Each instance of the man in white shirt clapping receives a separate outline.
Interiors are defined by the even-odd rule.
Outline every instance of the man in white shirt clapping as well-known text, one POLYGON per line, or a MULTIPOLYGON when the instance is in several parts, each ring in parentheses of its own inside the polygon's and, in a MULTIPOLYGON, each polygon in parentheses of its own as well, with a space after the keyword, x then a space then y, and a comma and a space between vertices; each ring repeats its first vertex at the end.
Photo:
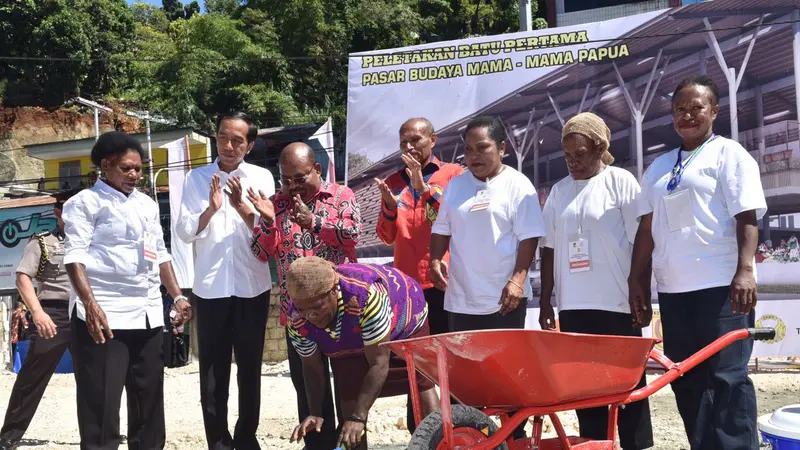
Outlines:
POLYGON ((258 260, 250 250, 252 231, 241 216, 259 215, 245 197, 224 199, 223 186, 237 180, 245 189, 252 188, 269 196, 276 190, 273 176, 267 169, 243 162, 244 158, 253 148, 257 135, 257 128, 245 113, 234 113, 220 116, 217 121, 217 147, 219 156, 213 164, 190 171, 184 183, 182 202, 176 229, 179 238, 187 243, 194 243, 196 254, 193 303, 197 316, 198 350, 200 370, 201 400, 208 450, 260 449, 256 436, 259 420, 261 366, 272 279, 268 265, 258 260), (228 428, 227 408, 232 352, 236 356, 239 394, 239 417, 232 437, 228 428))

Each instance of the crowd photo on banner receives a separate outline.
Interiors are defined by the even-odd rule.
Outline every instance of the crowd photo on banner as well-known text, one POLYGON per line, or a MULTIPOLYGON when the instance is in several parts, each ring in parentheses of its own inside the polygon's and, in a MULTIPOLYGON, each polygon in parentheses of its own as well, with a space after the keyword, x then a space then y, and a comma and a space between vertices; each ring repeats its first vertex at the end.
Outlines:
MULTIPOLYGON (((80 105, 94 110, 94 136, 69 141, 26 144, 23 149, 45 169, 34 190, 9 184, 0 203, 0 279, 3 361, 13 373, 0 374, 1 450, 32 448, 98 450, 233 449, 390 450, 558 448, 744 450, 800 448, 800 4, 795 0, 650 1, 639 9, 623 1, 578 11, 565 0, 546 0, 551 28, 378 49, 347 54, 346 123, 331 117, 305 125, 264 126, 262 111, 280 106, 272 91, 245 105, 204 113, 208 132, 197 131, 176 118, 128 112, 146 123, 146 133, 134 133, 120 124, 101 131, 99 117, 113 109, 78 96, 80 105), (46 420, 60 424, 58 438, 45 434, 46 420)), ((176 34, 192 20, 191 4, 164 31, 176 34)), ((206 2, 208 20, 220 17, 224 2, 206 2)), ((153 21, 168 8, 135 6, 153 21)), ((248 2, 229 2, 249 25, 248 2)))

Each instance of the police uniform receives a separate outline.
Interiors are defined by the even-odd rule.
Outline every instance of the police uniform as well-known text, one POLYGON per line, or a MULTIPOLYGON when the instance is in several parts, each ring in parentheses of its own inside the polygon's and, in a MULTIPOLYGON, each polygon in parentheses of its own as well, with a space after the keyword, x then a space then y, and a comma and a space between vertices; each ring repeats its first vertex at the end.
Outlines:
POLYGON ((44 312, 48 314, 57 328, 57 334, 51 339, 42 339, 37 332, 32 333, 30 346, 11 393, 4 423, 0 435, 0 450, 11 448, 21 440, 33 417, 50 379, 70 343, 70 331, 68 309, 71 285, 63 263, 64 253, 64 238, 62 233, 55 234, 47 232, 33 236, 24 249, 23 255, 16 272, 27 275, 38 284, 37 296, 44 312))

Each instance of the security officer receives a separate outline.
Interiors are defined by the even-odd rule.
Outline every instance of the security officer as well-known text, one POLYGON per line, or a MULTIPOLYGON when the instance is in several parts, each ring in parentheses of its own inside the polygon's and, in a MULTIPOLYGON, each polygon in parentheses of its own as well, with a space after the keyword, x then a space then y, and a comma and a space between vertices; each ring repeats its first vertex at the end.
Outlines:
POLYGON ((16 272, 16 286, 31 315, 36 331, 32 334, 30 346, 11 393, 4 423, 0 432, 0 450, 15 449, 29 426, 50 379, 70 343, 70 333, 68 309, 71 285, 63 263, 64 251, 64 226, 61 216, 61 209, 68 194, 58 198, 54 210, 58 228, 52 232, 41 233, 33 236, 26 247, 16 272), (32 279, 38 281, 38 294, 34 289, 32 279))

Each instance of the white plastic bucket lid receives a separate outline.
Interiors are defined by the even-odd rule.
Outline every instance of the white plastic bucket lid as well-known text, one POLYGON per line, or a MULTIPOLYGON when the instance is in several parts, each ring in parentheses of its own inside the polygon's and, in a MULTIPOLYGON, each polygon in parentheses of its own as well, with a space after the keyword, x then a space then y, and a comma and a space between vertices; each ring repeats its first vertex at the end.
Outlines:
POLYGON ((760 417, 758 421, 760 430, 774 436, 779 437, 787 438, 800 441, 800 404, 796 404, 780 408, 770 415, 764 415, 760 417))

